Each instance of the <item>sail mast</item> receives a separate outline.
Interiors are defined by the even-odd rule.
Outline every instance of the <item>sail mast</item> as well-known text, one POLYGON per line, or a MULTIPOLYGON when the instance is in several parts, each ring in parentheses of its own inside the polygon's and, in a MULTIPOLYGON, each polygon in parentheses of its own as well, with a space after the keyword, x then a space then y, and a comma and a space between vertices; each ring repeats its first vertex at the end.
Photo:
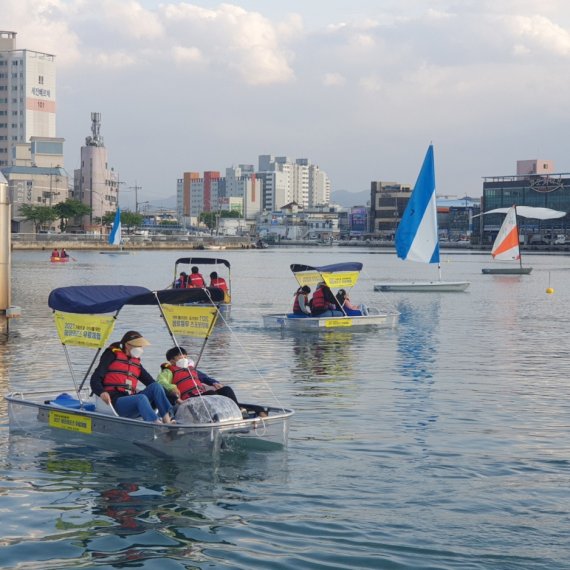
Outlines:
POLYGON ((519 256, 519 262, 521 270, 522 270, 522 251, 520 247, 520 241, 518 223, 516 204, 513 205, 515 217, 515 221, 516 237, 518 246, 519 256))

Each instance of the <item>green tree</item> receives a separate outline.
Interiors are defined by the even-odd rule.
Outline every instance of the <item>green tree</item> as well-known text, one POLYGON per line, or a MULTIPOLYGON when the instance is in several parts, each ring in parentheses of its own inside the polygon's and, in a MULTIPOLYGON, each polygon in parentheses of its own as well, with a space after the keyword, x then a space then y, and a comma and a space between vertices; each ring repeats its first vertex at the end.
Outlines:
POLYGON ((135 213, 130 211, 121 211, 121 225, 128 229, 126 231, 131 231, 135 228, 141 226, 144 218, 142 214, 135 213))
POLYGON ((20 207, 20 215, 27 221, 31 221, 34 225, 37 234, 42 227, 42 226, 51 225, 52 222, 58 219, 58 215, 54 207, 28 204, 22 204, 20 207))
POLYGON ((53 207, 60 221, 59 227, 62 232, 66 231, 70 219, 71 219, 90 214, 92 210, 91 208, 80 201, 72 199, 68 199, 64 202, 60 202, 53 207))
MULTIPOLYGON (((132 229, 141 226, 144 218, 142 214, 138 214, 128 210, 126 211, 121 211, 121 225, 126 229, 132 229)), ((114 222, 116 212, 111 212, 104 215, 102 220, 104 225, 111 226, 114 222)))
POLYGON ((214 212, 202 212, 199 216, 199 222, 204 223, 211 231, 216 225, 216 217, 218 215, 214 212))

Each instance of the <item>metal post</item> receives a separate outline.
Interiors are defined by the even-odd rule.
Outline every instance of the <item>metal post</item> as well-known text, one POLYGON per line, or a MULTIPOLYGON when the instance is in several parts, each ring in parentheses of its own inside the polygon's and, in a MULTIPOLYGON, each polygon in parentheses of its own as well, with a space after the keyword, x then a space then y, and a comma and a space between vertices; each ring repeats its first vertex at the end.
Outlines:
POLYGON ((8 313, 11 303, 11 207, 9 197, 8 185, 4 177, 0 172, 0 334, 7 335, 8 331, 8 313))
POLYGON ((0 311, 4 312, 11 306, 11 207, 9 197, 8 185, 2 174, 0 174, 0 311))

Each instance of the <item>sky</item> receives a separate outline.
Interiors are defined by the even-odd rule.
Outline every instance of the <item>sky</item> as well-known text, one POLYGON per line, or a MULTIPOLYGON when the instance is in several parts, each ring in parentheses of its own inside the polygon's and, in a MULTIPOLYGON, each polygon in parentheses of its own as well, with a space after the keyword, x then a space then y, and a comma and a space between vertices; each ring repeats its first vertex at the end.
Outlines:
POLYGON ((109 162, 119 173, 124 193, 139 185, 138 202, 173 197, 177 180, 186 171, 219 170, 238 164, 256 164, 260 153, 308 159, 329 174, 333 190, 357 192, 369 189, 372 179, 414 184, 429 143, 434 144, 438 196, 481 196, 484 176, 515 175, 517 160, 553 159, 556 172, 570 172, 567 134, 570 130, 570 3, 566 0, 261 0, 230 2, 156 2, 148 0, 2 0, 2 30, 17 32, 17 47, 55 54, 57 65, 57 136, 65 138, 65 167, 70 173, 79 166, 80 148, 90 134, 90 112, 102 113, 101 132, 108 150, 109 162))

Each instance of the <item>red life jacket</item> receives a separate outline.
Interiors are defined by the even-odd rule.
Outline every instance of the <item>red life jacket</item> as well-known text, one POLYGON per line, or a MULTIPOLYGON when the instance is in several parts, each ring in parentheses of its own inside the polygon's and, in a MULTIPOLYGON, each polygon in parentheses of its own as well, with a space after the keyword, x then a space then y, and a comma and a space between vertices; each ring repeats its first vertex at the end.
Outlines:
POLYGON ((206 392, 208 389, 199 379, 197 371, 193 368, 180 368, 174 365, 168 363, 163 365, 163 368, 169 369, 173 375, 172 382, 178 389, 180 393, 180 399, 185 400, 191 397, 199 396, 202 393, 206 392))
POLYGON ((325 298, 324 294, 324 290, 321 286, 315 290, 312 299, 311 309, 316 312, 323 312, 324 310, 328 310, 329 306, 329 302, 325 298))
POLYGON ((188 280, 187 287, 192 288, 201 288, 206 286, 203 277, 200 273, 192 273, 188 276, 188 280))
POLYGON ((299 298, 302 294, 305 298, 305 306, 308 307, 309 299, 308 300, 308 295, 304 293, 301 291, 302 292, 297 292, 295 295, 293 307, 293 313, 304 313, 300 307, 299 298))
POLYGON ((228 288, 225 279, 218 277, 219 278, 211 279, 211 287, 217 287, 221 289, 225 292, 227 293, 228 292, 228 288))
POLYGON ((133 357, 128 357, 125 352, 118 348, 113 348, 112 350, 115 356, 115 360, 110 364, 102 381, 103 386, 105 391, 110 393, 117 392, 127 395, 135 393, 138 380, 140 376, 142 367, 140 359, 133 357))

